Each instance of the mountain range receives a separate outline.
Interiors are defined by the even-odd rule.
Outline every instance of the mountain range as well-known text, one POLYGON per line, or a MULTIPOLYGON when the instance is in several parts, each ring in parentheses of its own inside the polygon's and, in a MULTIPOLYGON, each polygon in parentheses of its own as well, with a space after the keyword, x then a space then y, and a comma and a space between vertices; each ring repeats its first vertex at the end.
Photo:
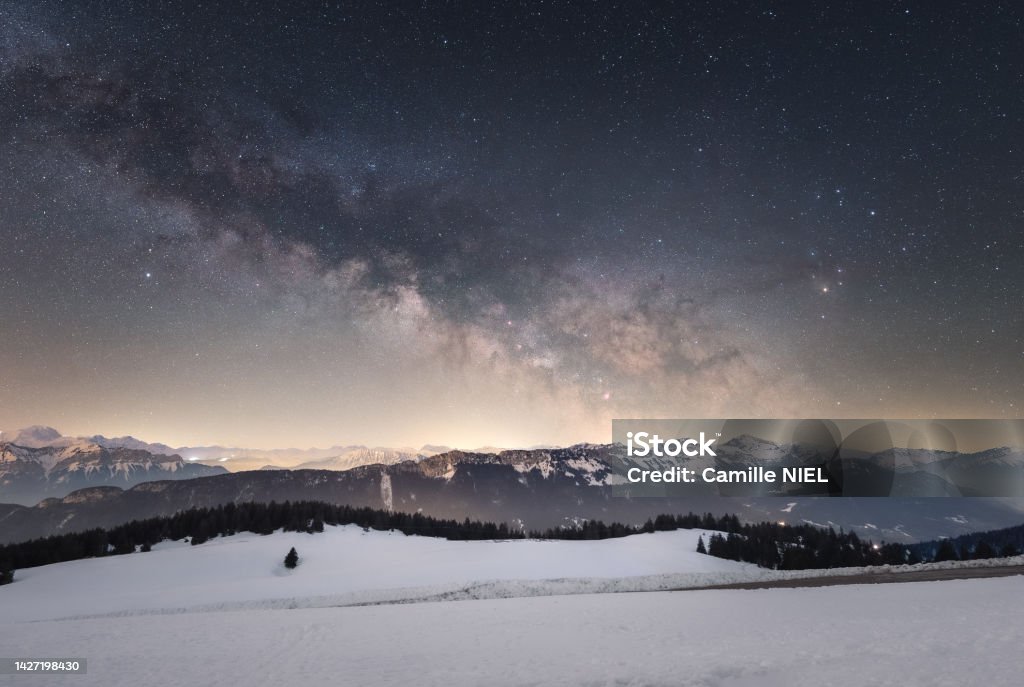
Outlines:
MULTIPOLYGON (((462 519, 467 517, 534 529, 575 524, 588 519, 637 523, 657 514, 694 512, 735 513, 748 520, 770 520, 857 529, 861 534, 890 541, 910 541, 1020 524, 1024 499, 920 497, 964 493, 948 476, 979 483, 1021 475, 1024 457, 1015 449, 996 449, 975 454, 894 450, 891 455, 868 455, 846 464, 844 478, 856 484, 858 469, 891 476, 893 498, 766 496, 756 491, 724 498, 721 494, 667 492, 654 497, 623 492, 623 478, 613 467, 623 454, 621 445, 583 444, 565 448, 474 452, 447 450, 432 453, 348 446, 336 455, 313 459, 289 468, 274 467, 238 472, 140 448, 165 447, 128 438, 70 438, 48 428, 32 428, 11 435, 13 440, 0 442, 0 503, 0 543, 124 522, 132 519, 171 514, 184 508, 245 501, 317 500, 462 519)), ((743 435, 718 446, 717 466, 801 464, 818 459, 808 447, 778 444, 743 435)))
MULTIPOLYGON (((452 450, 449 446, 425 445, 418 449, 410 447, 369 447, 362 445, 337 445, 325 448, 304 448, 260 449, 214 445, 208 446, 183 446, 175 447, 162 443, 145 441, 132 436, 110 437, 95 435, 79 437, 66 436, 52 427, 38 425, 7 432, 0 431, 0 442, 35 448, 93 444, 107 448, 123 448, 146 451, 155 455, 178 455, 190 463, 220 466, 232 472, 264 468, 287 469, 314 467, 318 461, 327 461, 325 469, 347 469, 356 465, 409 459, 441 453, 452 450)), ((476 450, 480 452, 496 452, 502 449, 487 447, 476 450)))
POLYGON ((79 489, 98 486, 127 487, 156 480, 183 480, 225 473, 225 468, 189 463, 177 455, 154 454, 146 450, 114 446, 106 446, 82 439, 56 441, 53 445, 30 446, 11 442, 0 442, 0 501, 9 501, 22 504, 34 504, 47 497, 62 497, 79 489))

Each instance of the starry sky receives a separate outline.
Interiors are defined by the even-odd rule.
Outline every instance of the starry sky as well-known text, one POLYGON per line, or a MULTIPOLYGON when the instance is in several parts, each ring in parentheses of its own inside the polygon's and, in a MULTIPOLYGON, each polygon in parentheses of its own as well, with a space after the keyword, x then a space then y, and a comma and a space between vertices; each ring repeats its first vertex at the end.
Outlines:
POLYGON ((523 446, 609 440, 614 417, 1020 417, 1024 396, 1024 14, 1018 2, 765 3, 347 2, 118 3, 3 0, 0 4, 0 428, 49 423, 68 434, 129 434, 174 445, 308 446, 350 442, 390 445, 523 446))

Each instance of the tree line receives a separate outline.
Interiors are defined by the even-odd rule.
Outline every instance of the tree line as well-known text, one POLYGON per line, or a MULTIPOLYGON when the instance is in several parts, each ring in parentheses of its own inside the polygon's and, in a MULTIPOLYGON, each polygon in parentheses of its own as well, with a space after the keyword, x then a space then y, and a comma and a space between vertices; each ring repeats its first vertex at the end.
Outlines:
POLYGON ((108 529, 96 528, 0 546, 0 571, 5 573, 12 570, 86 558, 149 551, 153 545, 165 540, 186 540, 197 546, 214 537, 246 532, 266 535, 278 530, 315 533, 323 531, 325 525, 358 525, 367 529, 396 530, 407 534, 462 540, 508 539, 526 537, 524 533, 510 530, 507 525, 468 520, 441 519, 419 514, 410 514, 308 501, 301 502, 233 503, 207 508, 194 508, 168 516, 137 520, 108 529))
POLYGON ((855 533, 808 525, 791 525, 764 522, 755 524, 745 524, 732 531, 711 535, 707 543, 699 538, 697 551, 718 557, 757 564, 762 567, 787 570, 910 564, 1014 556, 1021 553, 1014 536, 1024 538, 1024 526, 997 531, 962 536, 956 539, 916 544, 875 543, 862 539, 855 533))
POLYGON ((967 534, 950 539, 933 540, 910 545, 917 555, 928 560, 940 561, 981 559, 997 557, 1019 556, 1024 549, 1024 524, 1012 527, 967 534))
POLYGON ((742 524, 732 531, 712 534, 706 544, 701 536, 698 542, 697 551, 721 558, 752 563, 765 568, 789 570, 880 565, 887 563, 910 562, 900 547, 886 548, 878 546, 868 540, 863 540, 854 532, 836 531, 832 528, 822 528, 806 524, 790 525, 768 522, 742 524))
POLYGON ((315 533, 323 531, 325 525, 357 525, 367 529, 400 531, 405 534, 445 538, 451 540, 490 540, 530 538, 564 540, 594 540, 620 537, 646 532, 696 528, 719 529, 728 532, 740 531, 741 523, 735 515, 717 516, 710 514, 660 515, 638 526, 590 520, 578 525, 530 531, 514 530, 505 525, 471 520, 441 519, 417 513, 411 514, 311 501, 287 502, 233 503, 207 508, 194 508, 168 516, 137 520, 108 529, 97 528, 0 546, 0 584, 13 581, 13 570, 87 558, 149 551, 153 545, 165 540, 188 540, 193 545, 199 545, 215 537, 247 532, 266 535, 278 530, 315 533))
POLYGON ((637 525, 588 520, 578 524, 528 532, 489 522, 450 519, 311 501, 230 504, 208 508, 193 508, 173 515, 132 521, 109 529, 97 528, 0 546, 0 585, 13 581, 13 570, 79 559, 149 551, 153 545, 165 540, 187 540, 196 546, 216 537, 245 532, 267 535, 277 530, 321 533, 326 525, 357 525, 366 529, 399 531, 405 534, 460 540, 541 539, 566 540, 597 540, 650 532, 689 529, 714 530, 707 543, 699 537, 697 551, 717 557, 753 563, 770 569, 803 569, 864 566, 1017 555, 1024 540, 1024 526, 911 545, 889 544, 877 545, 850 532, 808 525, 788 525, 770 522, 742 523, 736 515, 716 516, 712 514, 660 515, 637 525))

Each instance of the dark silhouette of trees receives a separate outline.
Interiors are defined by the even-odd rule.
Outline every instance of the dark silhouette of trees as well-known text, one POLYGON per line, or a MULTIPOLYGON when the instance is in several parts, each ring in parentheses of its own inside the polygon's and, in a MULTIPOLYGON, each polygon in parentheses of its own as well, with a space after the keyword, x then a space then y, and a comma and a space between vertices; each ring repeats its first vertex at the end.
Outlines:
POLYGON ((296 549, 292 547, 284 559, 284 563, 285 567, 289 569, 293 569, 297 566, 299 559, 296 549))
MULTIPOLYGON (((459 521, 434 518, 419 513, 409 514, 317 502, 272 502, 268 503, 232 503, 211 508, 194 508, 171 516, 137 520, 106 530, 99 528, 0 546, 0 561, 8 561, 13 570, 78 559, 147 551, 163 540, 188 540, 195 546, 214 538, 244 532, 270 534, 277 530, 313 533, 322 532, 326 526, 355 524, 369 529, 396 530, 405 534, 465 540, 488 540, 525 538, 525 532, 511 530, 507 525, 468 520, 459 521)), ((618 536, 634 533, 637 529, 615 524, 612 529, 618 536)), ((559 530, 551 532, 553 537, 577 538, 577 534, 559 530)), ((587 533, 606 528, 591 525, 587 533)))
POLYGON ((639 525, 589 520, 577 525, 527 532, 488 522, 434 518, 420 513, 401 513, 316 502, 287 502, 231 503, 216 507, 190 509, 171 516, 137 520, 109 529, 94 529, 0 546, 0 572, 72 560, 145 551, 161 541, 189 539, 196 546, 214 538, 244 532, 270 534, 275 531, 322 532, 326 526, 357 525, 367 529, 400 531, 405 534, 461 540, 493 540, 522 538, 594 540, 681 529, 706 529, 716 533, 698 540, 698 551, 704 548, 709 555, 780 569, 799 569, 917 563, 923 560, 958 560, 958 549, 979 557, 1019 555, 1024 538, 1024 526, 964 536, 951 540, 913 544, 874 544, 853 533, 810 525, 788 525, 772 522, 742 523, 736 515, 716 516, 712 514, 659 515, 639 525))
POLYGON ((951 541, 947 539, 941 541, 933 559, 936 562, 952 561, 959 560, 959 556, 955 547, 951 541))
POLYGON ((698 539, 698 543, 696 548, 696 552, 702 554, 707 554, 707 550, 704 542, 702 534, 698 539))
MULTIPOLYGON (((965 560, 970 558, 995 557, 995 553, 989 554, 989 552, 998 552, 998 557, 1009 557, 1019 555, 1024 545, 1024 525, 1017 525, 1012 527, 973 533, 958 536, 950 540, 951 545, 962 554, 961 558, 965 560), (977 554, 980 547, 981 555, 977 554)), ((942 544, 940 540, 923 542, 907 546, 921 560, 934 560, 942 544)))

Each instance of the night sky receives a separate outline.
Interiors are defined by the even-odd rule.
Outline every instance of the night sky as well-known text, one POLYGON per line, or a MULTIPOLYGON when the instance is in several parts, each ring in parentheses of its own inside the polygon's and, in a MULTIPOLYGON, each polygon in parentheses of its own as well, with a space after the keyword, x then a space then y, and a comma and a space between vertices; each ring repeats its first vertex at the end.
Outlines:
POLYGON ((513 446, 610 440, 612 417, 1020 417, 1024 390, 1024 10, 1013 2, 730 3, 302 3, 238 2, 172 7, 33 1, 0 3, 0 428, 49 423, 68 434, 129 434, 178 445, 306 446, 348 442, 393 445, 513 446))

